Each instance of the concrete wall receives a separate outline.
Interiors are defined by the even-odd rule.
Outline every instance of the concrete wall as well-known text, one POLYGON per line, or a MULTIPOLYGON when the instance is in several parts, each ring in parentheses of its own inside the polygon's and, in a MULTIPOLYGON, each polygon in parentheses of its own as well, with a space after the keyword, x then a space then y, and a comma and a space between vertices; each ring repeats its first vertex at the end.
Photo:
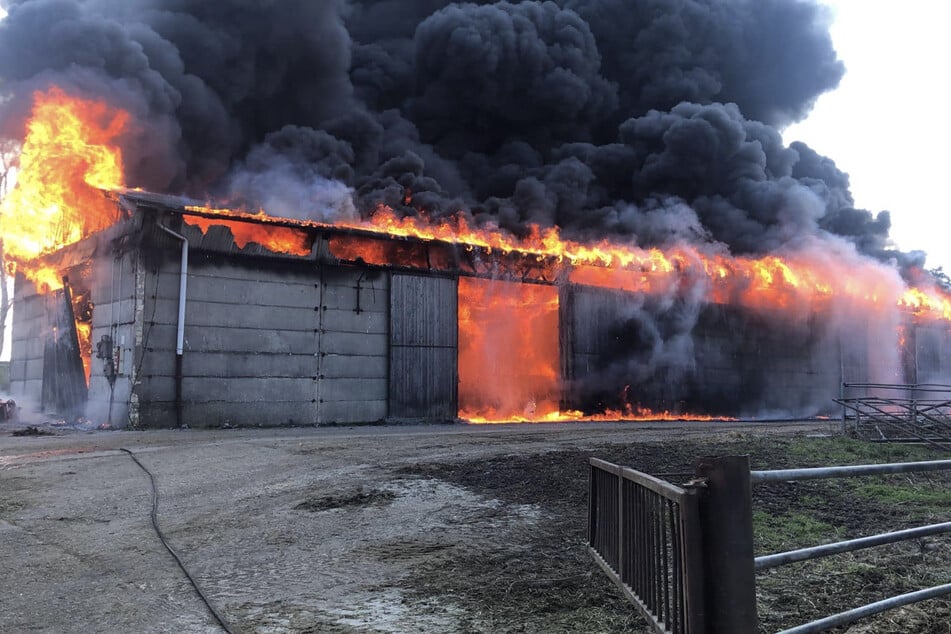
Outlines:
POLYGON ((322 291, 319 318, 320 339, 319 343, 316 422, 320 424, 381 421, 388 416, 388 370, 389 354, 388 309, 390 294, 390 274, 382 272, 353 268, 322 267, 318 271, 322 291))
MULTIPOLYGON (((191 426, 359 423, 408 418, 445 419, 455 417, 457 404, 457 281, 450 277, 378 271, 361 267, 325 266, 308 259, 266 258, 193 250, 190 255, 183 368, 184 423, 191 426)), ((868 381, 869 332, 852 332, 846 340, 819 322, 787 325, 779 318, 721 306, 707 306, 689 320, 689 341, 680 364, 670 362, 677 337, 663 340, 665 357, 647 359, 637 331, 637 312, 656 310, 647 299, 622 292, 588 287, 561 287, 561 363, 566 383, 565 404, 572 408, 618 407, 625 393, 629 402, 661 410, 739 415, 815 413, 829 407, 841 380, 868 381)), ((176 337, 180 276, 177 243, 135 250, 117 258, 108 249, 90 260, 89 286, 93 309, 93 358, 86 415, 93 421, 122 426, 168 427, 176 425, 176 337), (115 384, 107 381, 106 361, 95 357, 95 344, 109 336, 118 352, 115 384)), ((47 300, 22 278, 17 283, 12 343, 11 392, 15 398, 40 400, 43 381, 44 336, 49 326, 47 300)), ((944 361, 951 337, 942 329, 918 328, 915 343, 919 381, 937 380, 951 369, 944 361)), ((685 318, 665 312, 663 318, 685 318)))
MULTIPOLYGON (((191 426, 304 424, 315 421, 317 332, 320 289, 310 274, 251 264, 242 266, 208 261, 193 253, 190 257, 185 318, 182 392, 184 407, 183 424, 191 426)), ((142 426, 174 426, 176 422, 176 345, 180 276, 180 258, 167 257, 146 272, 142 335, 143 351, 136 390, 142 426)))
MULTIPOLYGON (((131 396, 134 349, 134 329, 136 300, 135 281, 137 255, 130 253, 116 257, 99 257, 91 259, 82 275, 70 275, 73 284, 88 285, 93 306, 92 335, 93 351, 90 368, 88 397, 84 415, 93 423, 124 427, 129 425, 129 401, 131 396), (106 378, 105 361, 96 357, 96 344, 105 336, 111 336, 117 350, 117 376, 112 388, 106 378)), ((16 285, 11 363, 11 395, 22 400, 24 406, 40 409, 41 403, 44 367, 44 347, 49 334, 50 311, 58 308, 50 295, 38 295, 33 284, 19 276, 16 285)))
MULTIPOLYGON (((388 276, 379 272, 371 276, 365 270, 325 267, 276 261, 209 258, 193 252, 189 265, 183 369, 184 424, 191 426, 320 424, 339 422, 371 422, 387 417, 387 330, 388 276)), ((136 390, 141 423, 146 426, 170 426, 176 423, 175 392, 175 345, 178 309, 179 259, 166 257, 155 271, 146 272, 146 297, 143 319, 143 359, 136 390)))
POLYGON ((137 253, 129 252, 115 257, 98 257, 91 262, 90 291, 93 304, 92 337, 92 354, 86 415, 90 421, 100 424, 105 423, 115 427, 126 427, 132 424, 130 406, 133 376, 136 365, 136 349, 135 330, 137 309, 141 309, 142 293, 135 287, 141 265, 137 253), (110 384, 107 375, 108 360, 97 357, 97 343, 102 342, 104 337, 112 339, 113 357, 111 361, 115 371, 114 381, 110 384))
POLYGON ((35 286, 21 275, 17 275, 15 286, 12 331, 10 375, 11 385, 10 390, 13 397, 22 401, 21 405, 39 408, 42 390, 44 345, 48 322, 46 307, 46 298, 36 292, 35 286))

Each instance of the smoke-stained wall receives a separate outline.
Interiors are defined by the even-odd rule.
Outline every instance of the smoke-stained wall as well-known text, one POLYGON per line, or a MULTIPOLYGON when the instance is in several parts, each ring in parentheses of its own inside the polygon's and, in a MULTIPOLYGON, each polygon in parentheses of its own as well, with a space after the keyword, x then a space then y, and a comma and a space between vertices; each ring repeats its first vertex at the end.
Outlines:
POLYGON ((135 399, 132 380, 138 348, 136 334, 142 298, 136 287, 139 255, 133 251, 114 251, 106 246, 110 239, 98 236, 63 250, 61 259, 75 263, 62 269, 68 280, 71 297, 82 296, 68 309, 63 290, 38 293, 35 285, 21 276, 17 276, 11 366, 11 392, 27 410, 40 410, 72 420, 89 419, 97 425, 124 427, 129 425, 135 399), (87 342, 91 349, 80 349, 74 335, 76 325, 69 320, 77 320, 89 327, 87 342), (88 387, 82 363, 88 364, 88 387))
POLYGON ((127 427, 134 416, 133 378, 141 361, 141 321, 145 293, 141 285, 142 271, 138 253, 132 249, 112 256, 104 255, 90 261, 91 270, 90 274, 92 306, 90 376, 85 416, 98 424, 104 423, 114 427, 127 427))
MULTIPOLYGON (((566 407, 592 413, 610 410, 635 414, 641 411, 761 418, 812 416, 834 412, 843 381, 858 383, 902 383, 907 379, 893 360, 901 352, 897 327, 886 331, 863 314, 834 315, 818 313, 798 314, 773 309, 763 311, 722 304, 704 304, 695 310, 679 304, 665 305, 653 298, 626 292, 583 286, 569 286, 561 289, 561 332, 566 407)), ((938 351, 923 354, 927 367, 943 367, 944 361, 937 361, 938 351)), ((936 333, 925 331, 933 340, 936 333)))

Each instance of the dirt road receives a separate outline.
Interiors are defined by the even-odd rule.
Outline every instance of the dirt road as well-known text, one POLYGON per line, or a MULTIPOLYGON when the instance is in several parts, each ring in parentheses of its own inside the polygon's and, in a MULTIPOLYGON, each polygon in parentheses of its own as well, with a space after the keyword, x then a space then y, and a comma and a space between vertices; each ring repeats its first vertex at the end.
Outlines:
POLYGON ((571 468, 583 474, 585 451, 649 441, 677 442, 711 436, 827 431, 828 423, 691 423, 584 424, 482 426, 440 426, 128 432, 54 430, 53 436, 12 437, 13 423, 0 427, 0 632, 221 632, 151 527, 149 478, 119 447, 133 451, 156 478, 160 492, 158 520, 169 540, 225 618, 243 632, 335 632, 620 631, 641 626, 633 611, 588 559, 577 530, 561 536, 558 521, 583 526, 584 500, 571 499, 562 516, 524 489, 525 459, 582 449, 571 468), (480 463, 492 460, 493 475, 512 483, 495 496, 442 474, 460 464, 478 477, 480 463), (517 468, 506 471, 504 456, 520 457, 517 468), (532 567, 533 551, 545 562, 532 567))

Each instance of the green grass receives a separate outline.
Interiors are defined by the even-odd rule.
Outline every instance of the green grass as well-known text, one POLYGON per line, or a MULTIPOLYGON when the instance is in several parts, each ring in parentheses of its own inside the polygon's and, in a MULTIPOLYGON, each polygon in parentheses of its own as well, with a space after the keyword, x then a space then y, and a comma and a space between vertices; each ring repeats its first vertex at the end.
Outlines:
POLYGON ((909 507, 917 514, 947 514, 951 506, 951 490, 946 481, 935 481, 925 480, 923 474, 898 480, 894 476, 885 482, 880 481, 852 483, 852 487, 855 494, 860 497, 876 501, 883 504, 905 508, 909 507))
POLYGON ((776 515, 759 510, 754 510, 753 519, 755 549, 757 553, 768 553, 821 544, 839 538, 839 529, 831 524, 818 520, 807 512, 797 511, 776 515))
POLYGON ((929 447, 918 445, 906 445, 894 443, 875 443, 843 437, 836 438, 804 438, 793 441, 788 448, 790 461, 801 463, 796 466, 840 465, 870 463, 905 462, 941 459, 942 457, 929 447))
MULTIPOLYGON (((838 483, 844 493, 854 497, 858 503, 869 503, 879 507, 900 508, 911 520, 923 517, 947 516, 951 503, 951 487, 948 483, 951 471, 885 476, 868 476, 840 479, 838 483)), ((876 443, 846 438, 798 439, 789 444, 788 451, 789 461, 797 466, 862 464, 873 464, 895 462, 909 462, 944 459, 949 456, 924 445, 909 445, 894 443, 876 443)), ((800 501, 807 507, 815 507, 814 500, 804 498, 800 501)))
MULTIPOLYGON (((786 503, 763 504, 758 510, 754 501, 754 535, 757 554, 776 552, 849 538, 857 535, 890 530, 916 524, 924 524, 948 519, 948 511, 951 507, 951 471, 883 476, 869 476, 804 482, 787 489, 780 499, 786 503), (876 530, 872 528, 878 523, 883 525, 876 530)), ((845 438, 795 438, 785 446, 785 455, 775 464, 754 468, 806 467, 917 461, 943 459, 945 455, 927 446, 877 443, 845 438)), ((769 501, 769 494, 765 494, 760 503, 769 501)))

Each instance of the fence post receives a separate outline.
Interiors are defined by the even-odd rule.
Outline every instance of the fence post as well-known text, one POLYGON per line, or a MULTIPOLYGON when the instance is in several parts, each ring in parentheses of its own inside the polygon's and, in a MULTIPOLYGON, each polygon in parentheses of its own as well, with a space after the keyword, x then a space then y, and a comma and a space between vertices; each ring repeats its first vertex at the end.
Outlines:
POLYGON ((841 425, 840 430, 842 437, 846 436, 848 432, 847 425, 847 410, 843 400, 846 398, 846 385, 844 381, 840 385, 840 401, 842 404, 841 425))
POLYGON ((704 588, 705 575, 704 567, 702 526, 700 520, 699 501, 704 491, 698 485, 688 484, 685 488, 685 494, 681 503, 683 539, 684 587, 686 610, 685 616, 686 632, 693 634, 706 634, 706 619, 704 588))
POLYGON ((704 555, 705 585, 705 610, 707 617, 707 632, 714 634, 755 634, 758 624, 756 605, 750 468, 748 456, 699 458, 695 464, 696 475, 707 479, 706 493, 700 498, 700 516, 704 555))

